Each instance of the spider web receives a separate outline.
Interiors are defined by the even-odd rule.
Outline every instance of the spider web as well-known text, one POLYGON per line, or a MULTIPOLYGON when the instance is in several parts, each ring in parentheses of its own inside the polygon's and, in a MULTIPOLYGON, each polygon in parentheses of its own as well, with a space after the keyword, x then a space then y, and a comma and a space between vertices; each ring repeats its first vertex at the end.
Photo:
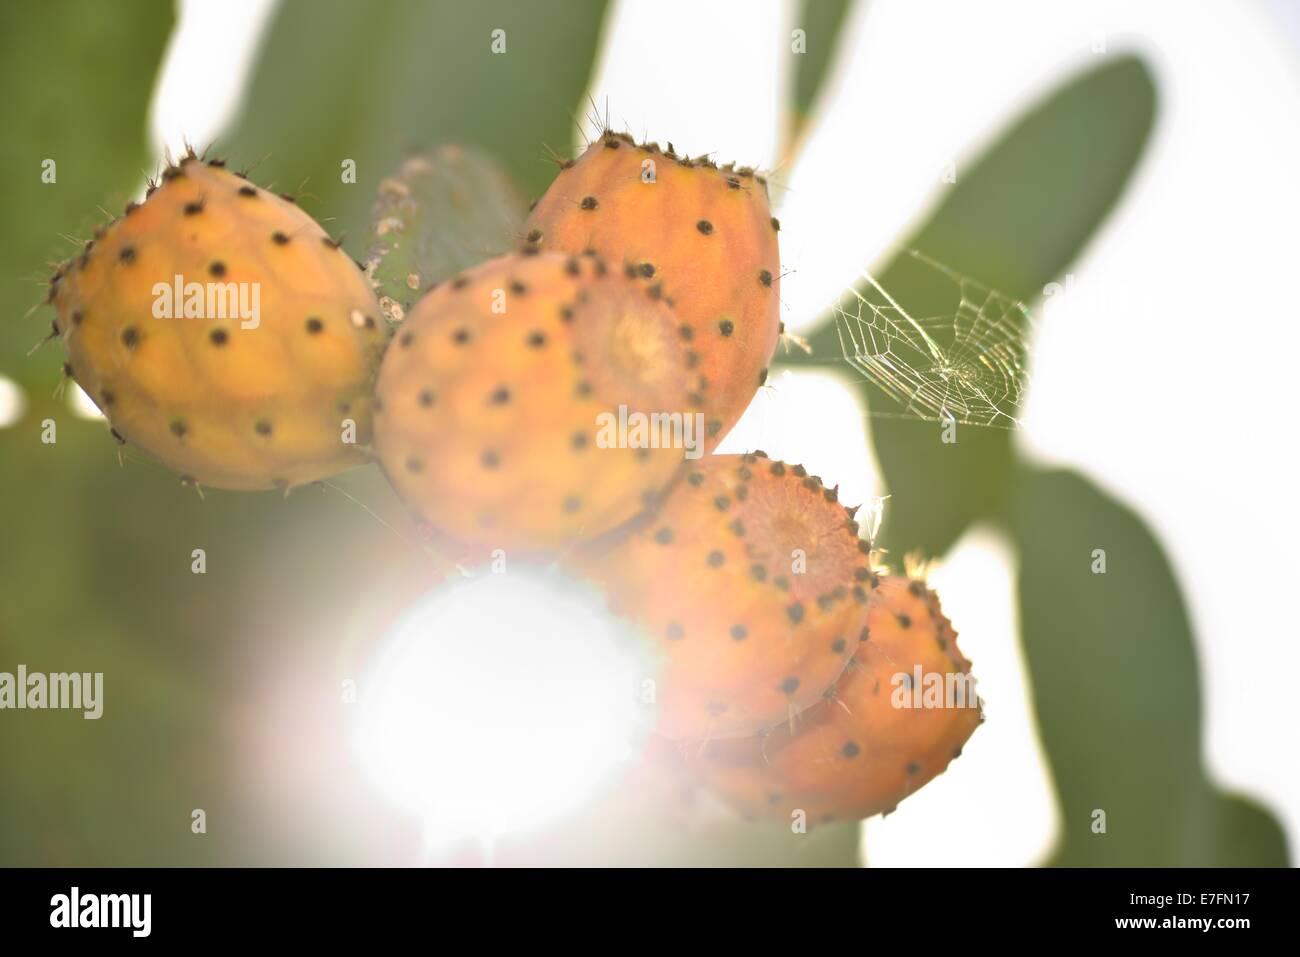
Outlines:
POLYGON ((1028 339, 1032 329, 1032 316, 1024 304, 977 282, 914 250, 904 250, 902 254, 945 278, 956 289, 955 309, 921 317, 906 310, 871 274, 863 272, 863 285, 848 292, 833 312, 843 356, 848 363, 902 408, 895 416, 1009 429, 1019 428, 1019 407, 1027 388, 1028 339))

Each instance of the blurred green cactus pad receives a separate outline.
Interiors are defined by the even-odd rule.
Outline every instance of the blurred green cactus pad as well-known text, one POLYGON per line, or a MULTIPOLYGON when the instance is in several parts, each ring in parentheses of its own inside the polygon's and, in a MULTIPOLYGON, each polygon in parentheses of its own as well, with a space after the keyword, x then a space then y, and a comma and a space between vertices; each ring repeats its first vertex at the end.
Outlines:
POLYGON ((376 286, 382 306, 389 319, 398 322, 427 289, 467 268, 505 252, 517 245, 526 211, 525 202, 504 168, 495 160, 473 148, 452 144, 408 157, 397 171, 381 182, 370 225, 366 267, 376 286))

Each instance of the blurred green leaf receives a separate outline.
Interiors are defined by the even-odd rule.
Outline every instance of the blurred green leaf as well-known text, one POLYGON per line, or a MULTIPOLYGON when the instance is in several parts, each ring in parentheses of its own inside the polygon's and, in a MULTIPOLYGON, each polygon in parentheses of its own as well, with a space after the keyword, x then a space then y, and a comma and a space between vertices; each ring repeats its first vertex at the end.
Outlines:
MULTIPOLYGON (((959 169, 957 182, 926 224, 899 243, 1012 298, 1030 303, 1073 260, 1119 198, 1145 146, 1155 114, 1156 94, 1148 69, 1135 57, 1110 60, 1072 79, 1020 119, 978 159, 959 169)), ((881 540, 896 556, 917 548, 933 556, 949 548, 973 519, 995 507, 1006 490, 1013 459, 1011 431, 958 425, 956 443, 940 442, 940 424, 905 418, 876 418, 872 424, 875 447, 892 497, 881 540)), ((912 315, 925 316, 956 311, 954 290, 935 269, 923 267, 909 255, 899 255, 876 277, 912 315)), ((835 323, 828 322, 812 337, 813 361, 843 361, 835 323)), ((887 416, 900 410, 871 383, 862 384, 870 410, 887 416)))
POLYGON ((29 385, 53 386, 62 359, 58 347, 44 349, 28 361, 26 353, 48 332, 54 313, 47 308, 26 316, 33 305, 42 302, 53 264, 67 258, 140 187, 154 167, 147 141, 146 114, 163 51, 174 22, 171 0, 131 0, 110 4, 94 0, 62 0, 51 3, 0 3, 0 88, 4 88, 0 169, 6 188, 6 227, 0 234, 0 260, 8 267, 0 291, 0 373, 29 385), (44 161, 55 161, 56 182, 42 183, 44 161))
POLYGON ((794 79, 791 102, 784 120, 785 126, 783 155, 789 157, 797 153, 802 139, 806 134, 807 122, 837 51, 840 31, 853 4, 853 0, 802 0, 794 20, 794 28, 804 31, 805 50, 794 54, 794 79))
POLYGON ((280 7, 262 47, 239 122, 218 144, 235 165, 255 164, 255 178, 283 192, 303 193, 303 206, 326 221, 327 229, 353 237, 347 246, 357 257, 363 253, 365 225, 379 184, 409 154, 447 141, 479 145, 502 161, 522 188, 539 196, 555 174, 543 150, 569 151, 574 116, 581 111, 605 8, 604 0, 573 0, 561 10, 549 4, 488 0, 471 4, 449 0, 400 0, 371 4, 286 0, 280 7), (342 164, 349 159, 356 162, 356 183, 342 183, 342 164), (493 53, 493 42, 504 43, 504 52, 493 53))
MULTIPOLYGON (((1022 117, 977 160, 959 169, 957 182, 927 222, 900 244, 1011 298, 1031 303, 1077 254, 1118 199, 1144 149, 1155 114, 1155 90, 1147 68, 1136 58, 1121 58, 1101 65, 1069 81, 1022 117)), ((945 552, 972 522, 997 511, 1008 494, 1016 462, 1012 431, 958 425, 956 443, 941 442, 941 424, 897 416, 901 409, 874 384, 862 382, 868 408, 881 416, 872 421, 872 435, 888 491, 893 492, 880 541, 896 561, 915 549, 932 556, 945 552)), ((913 316, 952 315, 964 294, 938 271, 906 253, 896 256, 877 277, 888 293, 913 316)), ((812 336, 813 362, 843 362, 839 330, 832 320, 812 336)), ((863 285, 856 292, 869 297, 872 291, 863 285)), ((841 302, 852 315, 855 303, 841 302)))
POLYGON ((1284 833, 1270 814, 1247 800, 1219 793, 1208 779, 1202 758, 1202 704, 1191 628, 1178 585, 1161 546, 1140 518, 1072 471, 1045 472, 1025 465, 1019 471, 1005 521, 1020 553, 1019 584, 1023 640, 1039 725, 1062 805, 1064 827, 1054 863, 1075 866, 1286 866, 1287 851, 1284 833), (1106 811, 1106 834, 1092 833, 1093 809, 1106 811), (1096 549, 1104 550, 1105 573, 1095 573, 1096 549))

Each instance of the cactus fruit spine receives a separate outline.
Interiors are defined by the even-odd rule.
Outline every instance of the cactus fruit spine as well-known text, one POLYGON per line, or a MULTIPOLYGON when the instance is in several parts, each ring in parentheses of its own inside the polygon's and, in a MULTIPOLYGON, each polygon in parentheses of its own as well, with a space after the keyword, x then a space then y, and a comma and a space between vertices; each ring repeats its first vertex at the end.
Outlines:
POLYGON ((50 300, 58 312, 53 327, 66 346, 66 370, 107 416, 119 441, 135 444, 192 483, 230 489, 284 488, 320 479, 366 460, 359 448, 369 441, 371 386, 387 332, 367 278, 320 226, 291 202, 257 187, 216 162, 202 163, 191 154, 167 169, 142 204, 129 204, 123 216, 97 232, 80 255, 59 267, 51 283, 50 300), (205 315, 218 298, 226 303, 225 319, 186 314, 187 303, 205 315), (166 302, 160 295, 174 290, 179 276, 186 302, 166 302), (258 314, 243 317, 234 306, 242 292, 258 314))
POLYGON ((628 136, 606 131, 576 160, 566 164, 524 224, 526 239, 542 248, 577 252, 592 249, 614 262, 628 264, 661 285, 665 295, 672 300, 701 357, 700 371, 707 382, 706 411, 710 448, 715 446, 741 415, 764 380, 780 331, 778 223, 771 215, 765 179, 749 168, 720 167, 705 159, 691 159, 651 144, 637 144, 628 136))
POLYGON ((681 337, 675 317, 644 280, 606 267, 602 259, 530 251, 494 259, 437 287, 413 308, 389 351, 377 382, 376 453, 394 486, 412 508, 444 535, 462 544, 530 551, 553 550, 612 530, 654 503, 675 475, 685 454, 682 447, 635 448, 603 441, 601 418, 680 412, 684 424, 693 422, 700 397, 692 390, 692 349, 681 337))
POLYGON ((837 502, 836 493, 804 470, 756 454, 711 456, 688 465, 686 476, 658 512, 607 550, 580 557, 581 568, 607 590, 613 610, 636 621, 661 654, 661 669, 656 681, 660 731, 668 737, 698 739, 746 736, 790 721, 819 700, 845 669, 860 638, 874 581, 852 512, 837 502))
POLYGON ((919 580, 893 576, 882 578, 870 604, 865 639, 855 650, 854 660, 825 701, 805 713, 796 729, 778 728, 765 737, 743 741, 710 743, 698 753, 685 755, 708 785, 747 816, 789 818, 801 810, 810 824, 862 818, 893 810, 900 801, 944 771, 982 721, 982 707, 974 692, 969 663, 957 648, 955 631, 941 610, 937 596, 919 580), (922 673, 922 686, 916 684, 916 671, 922 673))

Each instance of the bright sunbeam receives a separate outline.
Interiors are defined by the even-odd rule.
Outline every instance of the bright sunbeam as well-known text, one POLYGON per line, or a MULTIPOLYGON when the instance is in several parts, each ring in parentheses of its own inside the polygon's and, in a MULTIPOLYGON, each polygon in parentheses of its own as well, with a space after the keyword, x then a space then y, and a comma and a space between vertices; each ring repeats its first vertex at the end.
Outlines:
POLYGON ((598 594, 556 573, 536 568, 495 574, 485 569, 475 579, 450 581, 416 603, 386 638, 363 676, 352 746, 370 781, 386 798, 420 818, 430 854, 473 841, 490 847, 497 838, 534 831, 576 809, 615 782, 622 767, 638 754, 643 735, 638 688, 649 676, 636 639, 606 609, 598 594))

